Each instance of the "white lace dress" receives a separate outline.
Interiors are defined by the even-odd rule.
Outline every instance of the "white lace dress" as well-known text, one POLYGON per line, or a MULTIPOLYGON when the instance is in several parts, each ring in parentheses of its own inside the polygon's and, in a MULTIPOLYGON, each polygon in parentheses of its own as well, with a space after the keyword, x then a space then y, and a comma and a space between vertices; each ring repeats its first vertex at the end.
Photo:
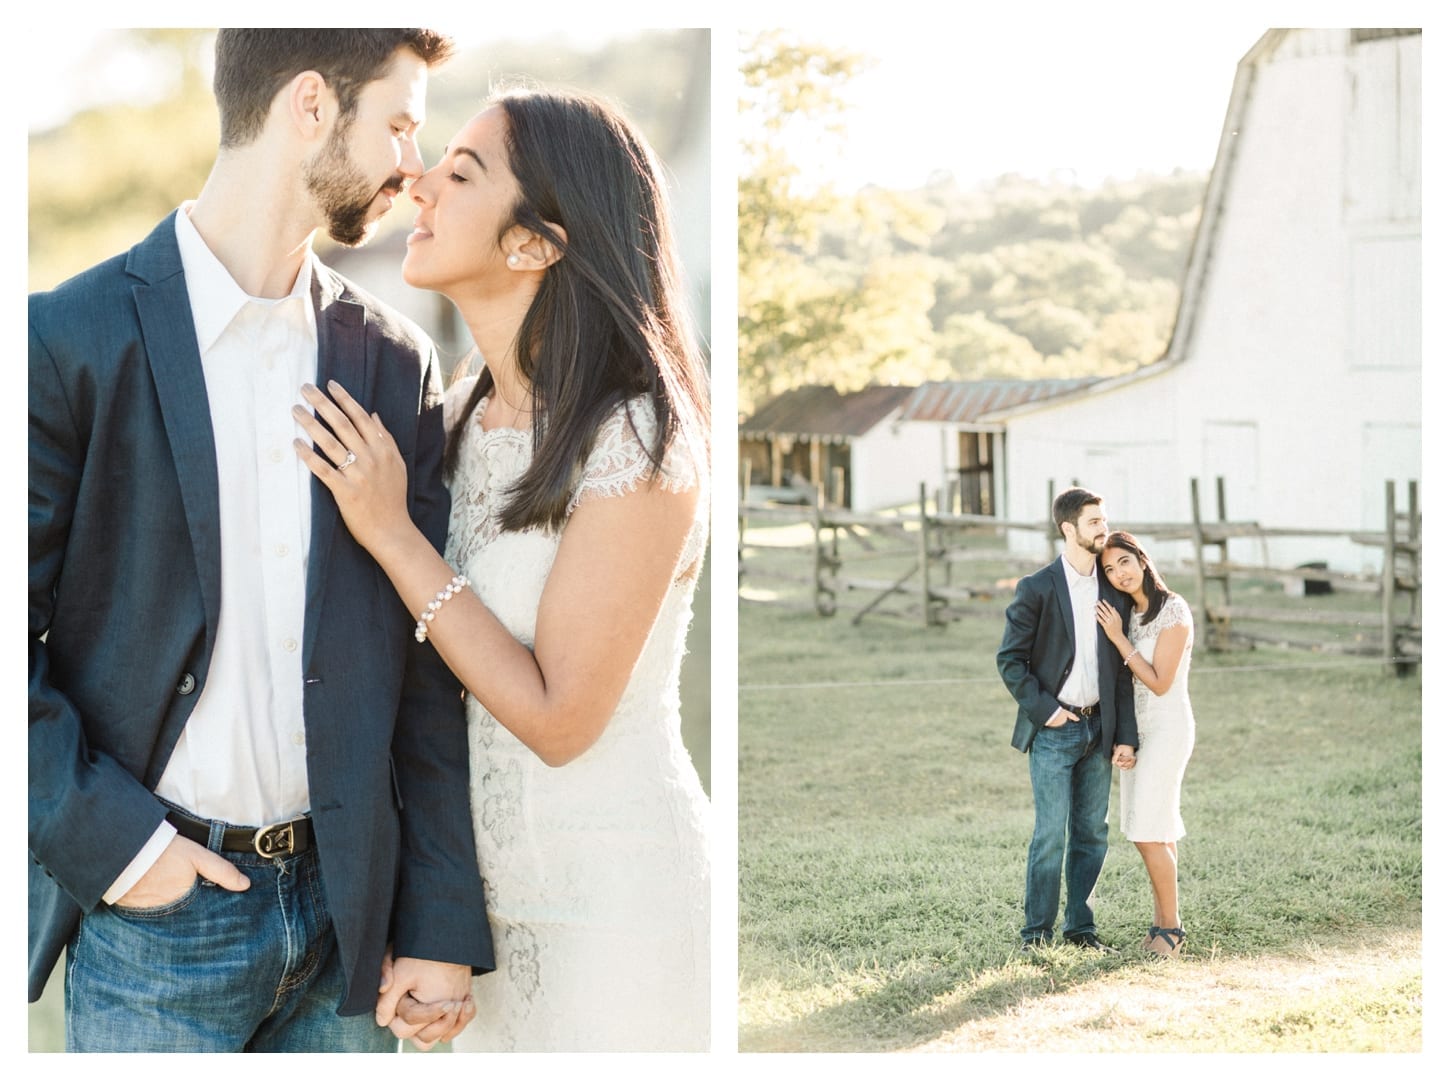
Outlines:
MULTIPOLYGON (((497 970, 473 980, 478 1016, 454 1045, 458 1051, 708 1050, 709 1041, 709 921, 708 800, 680 736, 679 680, 697 568, 706 547, 709 503, 704 478, 681 446, 669 448, 661 482, 675 491, 700 486, 696 515, 669 591, 618 707, 595 745, 564 767, 549 768, 490 715, 472 695, 467 697, 473 825, 496 952, 497 970)), ((454 478, 447 558, 520 642, 532 647, 539 602, 561 535, 541 530, 505 534, 496 521, 506 491, 532 458, 531 436, 515 429, 482 430, 483 399, 462 443, 454 478)), ((624 494, 648 476, 649 461, 620 409, 602 427, 571 504, 624 494)), ((449 425, 474 385, 472 379, 450 388, 445 415, 449 425)), ((636 425, 647 440, 654 430, 652 413, 631 407, 636 425)))
POLYGON ((1187 624, 1189 638, 1171 686, 1163 696, 1155 695, 1135 677, 1133 685, 1139 740, 1136 768, 1121 772, 1121 830, 1131 841, 1175 842, 1186 834, 1180 811, 1181 782, 1195 742, 1195 724, 1187 688, 1194 639, 1193 618, 1188 604, 1178 595, 1170 596, 1151 622, 1144 624, 1136 611, 1130 616, 1129 641, 1149 663, 1153 663, 1155 646, 1161 633, 1171 627, 1187 624))

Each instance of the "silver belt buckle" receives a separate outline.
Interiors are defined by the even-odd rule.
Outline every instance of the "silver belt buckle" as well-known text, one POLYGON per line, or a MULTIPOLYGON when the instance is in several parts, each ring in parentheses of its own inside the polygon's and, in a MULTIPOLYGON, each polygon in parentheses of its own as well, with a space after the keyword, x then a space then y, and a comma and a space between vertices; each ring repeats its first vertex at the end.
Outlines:
POLYGON ((253 847, 259 856, 270 858, 292 854, 295 848, 294 820, 288 822, 259 828, 255 833, 253 839, 253 847))

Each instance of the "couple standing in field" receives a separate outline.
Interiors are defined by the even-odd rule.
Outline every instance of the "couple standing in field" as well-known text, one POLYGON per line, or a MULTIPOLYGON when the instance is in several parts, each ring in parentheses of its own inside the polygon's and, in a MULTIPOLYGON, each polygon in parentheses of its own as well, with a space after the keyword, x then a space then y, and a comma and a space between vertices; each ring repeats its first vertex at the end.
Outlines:
POLYGON ((1064 542, 1063 556, 1018 583, 997 657, 1000 674, 1019 707, 1011 744, 1028 755, 1036 821, 1028 853, 1021 950, 1030 951, 1051 944, 1065 870, 1064 938, 1073 945, 1098 952, 1117 952, 1098 937, 1091 897, 1107 853, 1109 796, 1113 766, 1122 771, 1121 829, 1138 849, 1147 870, 1153 897, 1153 918, 1141 946, 1159 955, 1178 956, 1185 940, 1178 907, 1177 842, 1185 833, 1180 813, 1180 784, 1194 742, 1194 720, 1186 689, 1193 641, 1192 613, 1183 598, 1168 591, 1145 551, 1130 533, 1109 531, 1101 495, 1073 486, 1055 498, 1051 513, 1064 542))
POLYGON ((29 300, 29 996, 35 1002, 64 952, 66 1048, 72 1051, 388 1051, 455 1038, 472 1050, 706 1050, 709 1042, 708 801, 679 736, 679 669, 708 527, 705 369, 688 328, 660 164, 633 126, 598 98, 542 89, 494 94, 430 168, 417 147, 429 70, 447 59, 453 42, 432 29, 222 29, 215 48, 221 146, 206 185, 133 248, 29 300), (401 276, 454 302, 484 361, 483 373, 443 392, 436 349, 420 329, 329 269, 310 248, 316 230, 358 245, 404 192, 416 213, 401 276))

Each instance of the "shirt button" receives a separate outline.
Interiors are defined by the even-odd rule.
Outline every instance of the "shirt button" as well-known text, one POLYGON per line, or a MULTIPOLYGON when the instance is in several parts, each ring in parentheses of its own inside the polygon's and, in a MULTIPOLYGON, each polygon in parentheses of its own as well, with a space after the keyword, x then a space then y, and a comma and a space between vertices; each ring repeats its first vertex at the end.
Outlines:
POLYGON ((291 638, 286 638, 282 644, 283 648, 288 652, 295 652, 297 648, 297 642, 291 638))
POLYGON ((301 746, 304 744, 305 738, 303 733, 299 731, 293 734, 292 739, 293 744, 297 746, 301 746))
POLYGON ((274 463, 279 463, 283 461, 284 455, 283 451, 279 448, 274 448, 269 453, 270 460, 274 463))
POLYGON ((275 549, 275 554, 279 557, 285 557, 288 553, 289 550, 287 544, 278 544, 275 549))

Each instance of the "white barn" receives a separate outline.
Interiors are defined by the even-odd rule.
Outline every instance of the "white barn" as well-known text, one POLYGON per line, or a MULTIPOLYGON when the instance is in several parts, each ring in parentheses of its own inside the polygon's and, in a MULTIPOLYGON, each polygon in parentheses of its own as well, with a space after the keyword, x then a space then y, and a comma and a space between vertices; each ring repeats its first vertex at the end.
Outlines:
MULTIPOLYGON (((1000 425, 1006 451, 1000 516, 1016 522, 1045 519, 1048 481, 1060 490, 1075 480, 1105 494, 1110 522, 1187 522, 1191 516, 1189 479, 1199 478, 1203 512, 1215 516, 1214 477, 1224 477, 1228 518, 1286 529, 1383 530, 1386 480, 1395 480, 1403 508, 1407 481, 1421 477, 1421 38, 1418 30, 1293 29, 1267 31, 1239 63, 1170 346, 1160 361, 1045 402, 1032 402, 981 416, 984 425, 1000 425)), ((1340 540, 1287 538, 1233 556, 1282 564, 1322 558, 1343 571, 1378 568, 1381 551, 1340 540)), ((1019 538, 1025 549, 1042 544, 1036 533, 1019 538)))

